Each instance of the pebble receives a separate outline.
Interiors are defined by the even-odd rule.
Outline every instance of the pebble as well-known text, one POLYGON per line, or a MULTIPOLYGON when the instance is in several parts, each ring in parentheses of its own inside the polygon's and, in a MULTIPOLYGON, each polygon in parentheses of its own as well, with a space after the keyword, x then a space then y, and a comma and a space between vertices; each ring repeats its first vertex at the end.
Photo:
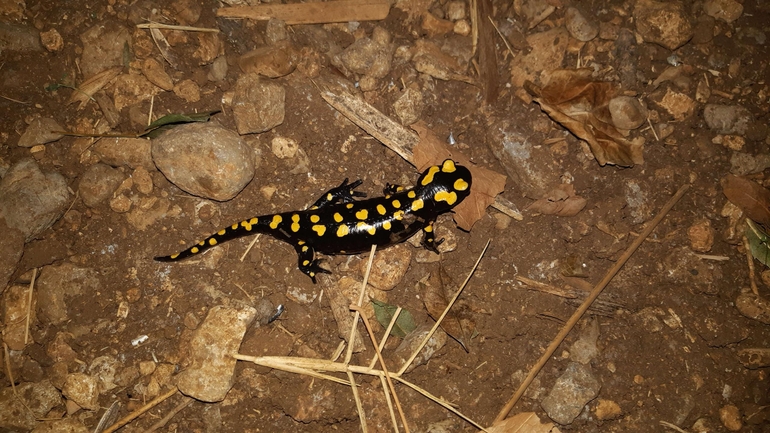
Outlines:
MULTIPOLYGON (((141 103, 149 100, 164 91, 152 83, 148 80, 141 73, 129 69, 129 73, 118 75, 113 82, 113 100, 115 107, 118 112, 127 107, 134 107, 138 108, 141 103)), ((146 126, 146 112, 141 112, 143 118, 141 124, 146 126)))
POLYGON ((62 387, 62 393, 67 399, 73 401, 79 406, 86 409, 95 411, 99 409, 99 404, 98 399, 99 395, 98 382, 95 378, 84 373, 68 373, 63 389, 62 387))
POLYGON ((215 402, 222 401, 234 383, 234 375, 236 360, 230 356, 237 352, 247 328, 255 318, 256 310, 251 307, 238 308, 221 306, 212 308, 198 329, 194 331, 190 341, 181 343, 188 352, 186 362, 189 366, 177 376, 177 384, 181 393, 205 402, 215 402))
POLYGON ((738 19, 743 14, 743 5, 733 0, 705 0, 702 6, 704 12, 708 15, 716 19, 720 19, 728 23, 730 23, 738 19))
POLYGON ((289 159, 295 157, 299 149, 299 145, 296 140, 285 137, 280 136, 274 137, 271 141, 271 150, 275 156, 281 159, 289 159))
POLYGON ((152 83, 164 90, 169 91, 174 90, 174 84, 172 78, 165 70, 163 65, 158 61, 153 58, 147 58, 142 63, 142 74, 152 83))
MULTIPOLYGON (((377 289, 386 291, 392 289, 402 280, 408 269, 413 255, 412 247, 406 244, 402 243, 383 250, 378 250, 375 255, 369 277, 368 283, 377 289)), ((365 275, 368 260, 361 260, 361 276, 365 275)))
POLYGON ((431 42, 427 42, 420 40, 417 44, 412 59, 415 69, 419 72, 441 80, 458 80, 467 82, 470 80, 464 76, 465 69, 455 57, 442 51, 440 47, 431 42))
POLYGON ((460 20, 455 22, 453 29, 453 32, 459 35, 463 36, 467 36, 471 33, 472 28, 470 24, 467 20, 460 20))
POLYGON ((753 369, 770 367, 770 348, 749 348, 747 349, 742 349, 738 351, 738 357, 740 361, 746 368, 753 369))
POLYGON ((658 44, 672 51, 680 47, 690 40, 694 34, 693 27, 689 19, 690 14, 685 9, 682 3, 678 1, 662 2, 651 0, 641 0, 635 3, 633 14, 637 31, 642 37, 644 41, 658 44))
MULTIPOLYGON (((393 369, 400 369, 428 334, 432 327, 432 324, 424 324, 419 326, 405 337, 399 346, 392 353, 388 361, 388 365, 397 366, 393 369)), ((407 374, 417 367, 426 364, 446 343, 448 334, 439 327, 427 342, 425 346, 406 370, 407 374)))
POLYGON ((91 431, 82 422, 78 417, 67 417, 67 418, 51 421, 47 421, 36 424, 38 425, 29 433, 88 433, 91 431))
POLYGON ((667 88, 665 92, 661 95, 659 91, 652 95, 651 94, 651 99, 658 105, 665 109, 676 121, 682 121, 690 116, 694 113, 697 106, 696 102, 686 94, 667 88))
POLYGON ((80 37, 83 49, 79 64, 82 72, 85 78, 89 78, 104 70, 117 66, 123 66, 123 56, 124 46, 131 44, 131 36, 130 31, 121 25, 114 22, 107 25, 99 22, 84 32, 80 37))
POLYGON ((765 324, 770 325, 770 301, 751 292, 746 292, 739 295, 735 301, 736 307, 741 314, 748 318, 753 319, 765 324))
POLYGON ((420 90, 409 87, 404 90, 404 91, 393 104, 393 108, 402 125, 407 126, 417 122, 420 118, 424 106, 422 93, 420 90))
POLYGON ((256 74, 244 74, 237 80, 232 101, 233 113, 238 131, 241 135, 264 132, 283 123, 285 112, 285 90, 281 85, 262 79, 256 74))
POLYGON ((155 169, 151 151, 151 140, 143 138, 102 138, 93 146, 93 150, 99 157, 101 162, 116 167, 126 167, 134 169, 141 166, 151 170, 155 169))
POLYGON ((37 118, 32 121, 19 139, 18 146, 30 148, 37 145, 44 144, 56 141, 63 137, 63 135, 54 131, 62 131, 64 130, 57 121, 51 118, 37 118))
POLYGON ((421 26, 429 38, 435 38, 433 37, 444 35, 453 31, 454 24, 450 21, 439 18, 427 11, 423 14, 421 26))
POLYGON ((244 142, 238 134, 213 123, 196 123, 179 126, 172 131, 152 140, 152 155, 158 169, 173 183, 181 189, 191 194, 220 201, 231 200, 253 179, 255 172, 255 159, 253 149, 244 142))
POLYGON ((576 8, 572 7, 568 7, 565 13, 565 27, 574 38, 580 41, 585 42, 592 40, 599 34, 599 26, 590 21, 576 8))
POLYGON ((465 1, 460 1, 454 0, 448 2, 445 6, 446 14, 446 18, 452 21, 456 21, 461 20, 466 18, 467 14, 466 9, 466 5, 465 1))
POLYGON ((226 78, 229 67, 227 60, 225 56, 220 56, 215 60, 211 63, 207 77, 208 80, 214 82, 221 82, 226 78))
POLYGON ((571 346, 569 351, 571 360, 583 364, 588 364, 600 354, 597 345, 599 334, 599 325, 597 319, 592 319, 582 331, 579 337, 571 346))
POLYGON ((703 115, 708 127, 719 134, 731 134, 744 135, 748 130, 750 124, 753 120, 753 117, 749 111, 742 106, 738 105, 707 104, 704 108, 703 115))
POLYGON ((40 321, 47 324, 60 325, 69 319, 68 310, 66 300, 85 293, 95 293, 100 289, 101 285, 97 277, 98 273, 94 270, 89 268, 81 268, 67 262, 57 265, 47 266, 43 268, 36 283, 38 294, 40 321))
POLYGON ((104 394, 119 386, 115 383, 117 376, 117 372, 122 368, 122 364, 115 358, 111 356, 105 355, 94 359, 89 366, 87 373, 97 380, 99 393, 104 394))
POLYGON ((645 123, 647 118, 647 109, 640 103, 638 99, 630 96, 619 96, 611 99, 608 105, 613 124, 619 129, 628 130, 636 129, 645 123))
POLYGON ((272 45, 278 43, 276 42, 287 40, 289 37, 289 33, 285 22, 279 19, 271 18, 267 22, 265 33, 265 38, 268 44, 272 45))
POLYGON ((9 168, 5 176, 0 181, 0 218, 4 218, 8 227, 21 231, 25 237, 29 241, 48 228, 59 219, 70 202, 69 188, 63 176, 57 172, 51 172, 43 173, 35 161, 31 159, 23 159, 9 168))
POLYGON ((291 44, 287 41, 283 41, 275 44, 259 48, 248 52, 239 57, 238 64, 243 73, 252 73, 271 78, 276 78, 288 75, 295 70, 298 62, 297 53, 291 44))
POLYGON ((97 163, 88 168, 82 176, 78 187, 79 195, 87 206, 92 208, 97 206, 112 196, 115 191, 125 178, 124 174, 118 169, 102 163, 97 163))
POLYGON ((31 333, 26 343, 25 338, 28 329, 27 320, 27 312, 30 311, 29 327, 34 329, 37 322, 37 298, 33 290, 32 303, 31 308, 29 305, 29 286, 13 285, 6 289, 2 294, 3 317, 4 329, 2 335, 3 340, 11 350, 22 350, 29 344, 34 343, 31 333))
POLYGON ((13 388, 9 386, 0 389, 0 429, 7 429, 11 431, 29 431, 37 425, 36 419, 45 417, 51 409, 61 404, 62 400, 58 390, 48 380, 35 383, 23 383, 13 388), (17 396, 24 396, 23 400, 17 396))
POLYGON ((517 55, 511 62, 511 84, 517 88, 521 88, 525 81, 539 82, 541 77, 541 72, 553 69, 553 65, 561 65, 566 54, 570 39, 569 31, 561 27, 556 27, 549 30, 527 36, 526 41, 531 49, 524 54, 517 55))
POLYGON ((610 420, 618 418, 623 414, 622 410, 619 405, 615 401, 604 399, 598 399, 597 405, 595 409, 595 414, 598 419, 602 421, 610 420))
POLYGON ((541 402, 541 406, 552 420, 563 425, 571 424, 576 417, 580 415, 585 405, 597 396, 601 386, 600 382, 595 378, 589 366, 575 362, 571 362, 560 377, 556 381, 549 393, 541 402))
POLYGON ((151 194, 153 187, 153 181, 151 176, 149 172, 142 166, 138 166, 132 174, 133 183, 137 190, 141 193, 147 195, 151 194))
POLYGON ((701 253, 705 253, 710 251, 714 242, 715 231, 711 225, 710 220, 702 219, 691 225, 688 230, 688 236, 692 250, 701 253))
POLYGON ((178 82, 173 88, 173 91, 176 96, 184 100, 188 103, 194 103, 200 101, 200 88, 197 83, 189 79, 178 82))
POLYGON ((730 431, 739 431, 743 426, 739 409, 735 405, 729 404, 720 408, 719 413, 720 420, 725 428, 730 431))
POLYGON ((393 48, 389 42, 382 43, 390 39, 389 33, 380 27, 376 27, 371 38, 364 37, 357 40, 343 51, 340 55, 333 58, 331 62, 337 66, 342 66, 343 70, 352 73, 367 76, 374 78, 383 78, 390 72, 393 55, 393 48))
POLYGON ((739 176, 743 176, 761 172, 770 166, 770 155, 766 153, 761 153, 755 156, 748 153, 735 151, 737 152, 732 152, 730 159, 730 164, 731 166, 730 173, 739 176))
POLYGON ((64 44, 63 39, 59 32, 55 29, 51 29, 47 31, 40 33, 40 40, 44 47, 50 52, 55 52, 59 51, 63 48, 64 44))

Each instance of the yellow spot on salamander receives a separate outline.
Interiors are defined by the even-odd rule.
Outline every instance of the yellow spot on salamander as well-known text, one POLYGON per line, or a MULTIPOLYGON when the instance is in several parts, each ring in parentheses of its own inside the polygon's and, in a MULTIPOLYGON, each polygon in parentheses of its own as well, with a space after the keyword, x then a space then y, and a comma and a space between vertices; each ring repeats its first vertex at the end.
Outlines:
POLYGON ((171 259, 175 259, 181 254, 177 253, 170 256, 171 259))
POLYGON ((354 204, 352 203, 348 203, 347 205, 346 203, 346 208, 348 209, 352 209, 354 206, 354 204))
POLYGON ((400 210, 395 212, 394 211, 393 218, 397 220, 402 220, 404 216, 404 211, 400 210))
POLYGON ((320 217, 317 215, 311 215, 310 217, 310 221, 313 223, 318 223, 316 222, 320 221, 320 217))
POLYGON ((445 160, 442 166, 441 171, 445 173, 451 173, 457 170, 456 169, 455 162, 450 159, 446 159, 448 160, 445 160))
POLYGON ((254 225, 258 224, 258 218, 251 218, 249 221, 250 224, 254 225))
POLYGON ((301 251, 303 252, 307 252, 309 248, 309 247, 305 245, 305 246, 302 247, 301 251))
POLYGON ((469 186, 467 182, 464 180, 460 178, 455 181, 453 185, 454 189, 458 191, 463 191, 467 190, 469 186))
POLYGON ((386 230, 390 230, 391 228, 391 222, 389 221, 384 221, 382 225, 382 228, 386 230))
POLYGON ((424 206, 424 202, 422 199, 418 199, 413 201, 411 207, 412 211, 416 211, 423 208, 424 206))
POLYGON ((457 201, 457 195, 454 191, 450 193, 445 191, 439 191, 441 192, 437 192, 434 196, 435 201, 445 201, 447 204, 452 205, 457 201))
POLYGON ((342 237, 348 234, 349 234, 349 229, 347 225, 343 224, 341 224, 338 228, 336 234, 338 237, 342 237))
POLYGON ((322 225, 313 225, 312 228, 312 230, 316 232, 318 235, 319 236, 323 236, 326 230, 326 226, 322 225))
POLYGON ((190 251, 191 253, 195 254, 199 252, 199 249, 197 247, 193 247, 190 251))
POLYGON ((384 206, 382 204, 378 204, 376 207, 377 211, 380 215, 384 215, 386 214, 386 210, 384 206))
POLYGON ((308 260, 304 260, 303 262, 303 266, 305 266, 309 265, 310 262, 308 260))
POLYGON ((238 228, 238 224, 236 223, 232 225, 231 228, 232 230, 236 230, 238 228))
POLYGON ((400 209, 401 205, 400 201, 396 199, 397 200, 393 200, 392 203, 393 207, 398 209, 399 207, 400 209))
POLYGON ((248 231, 251 231, 252 229, 252 224, 248 221, 245 220, 241 222, 240 225, 248 231))
POLYGON ((365 220, 368 216, 368 211, 365 209, 363 209, 355 213, 356 218, 360 219, 361 220, 365 220))
POLYGON ((334 213, 333 217, 336 222, 338 222, 338 223, 343 221, 343 218, 341 214, 337 212, 335 213, 334 213))
POLYGON ((274 215, 271 222, 270 221, 269 227, 272 229, 276 229, 278 226, 282 221, 282 217, 279 215, 274 215))
POLYGON ((421 182, 421 186, 425 186, 431 183, 434 179, 434 175, 440 170, 438 166, 431 166, 427 171, 421 182))
POLYGON ((291 225, 291 230, 296 233, 298 230, 299 232, 300 227, 299 223, 300 217, 297 213, 291 216, 293 222, 291 225))
MULTIPOLYGON (((218 231, 217 234, 220 235, 220 236, 225 234, 226 232, 226 230, 224 229, 222 229, 218 231)), ((237 225, 235 225, 235 228, 237 228, 237 225)))
POLYGON ((408 198, 414 198, 416 197, 416 193, 413 191, 409 191, 407 195, 408 198))
POLYGON ((433 226, 431 225, 429 225, 423 228, 424 231, 429 233, 432 232, 433 232, 433 226))
POLYGON ((300 246, 305 244, 307 242, 300 240, 296 243, 299 245, 300 245, 300 246))
POLYGON ((328 193, 326 197, 327 201, 332 201, 333 197, 334 196, 330 193, 329 195, 328 193))
POLYGON ((376 228, 364 222, 358 222, 356 226, 359 231, 365 231, 371 235, 374 235, 376 232, 376 228))
POLYGON ((217 244, 217 240, 214 238, 210 238, 208 241, 209 245, 213 246, 217 244))

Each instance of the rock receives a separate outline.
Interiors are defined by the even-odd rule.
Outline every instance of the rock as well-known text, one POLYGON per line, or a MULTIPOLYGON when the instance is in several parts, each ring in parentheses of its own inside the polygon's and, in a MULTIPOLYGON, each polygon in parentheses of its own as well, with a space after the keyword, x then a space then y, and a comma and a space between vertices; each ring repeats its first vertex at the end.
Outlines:
POLYGON ((620 417, 623 413, 621 408, 616 402, 611 400, 599 399, 597 405, 595 409, 595 415, 599 420, 604 421, 615 419, 620 417))
POLYGON ((24 159, 11 167, 0 182, 0 219, 4 218, 8 226, 23 233, 28 242, 49 227, 60 218, 69 203, 70 198, 67 183, 63 176, 56 172, 43 173, 33 159, 24 159))
POLYGON ((715 230, 713 229, 709 220, 705 219, 693 223, 689 228, 688 231, 688 236, 691 248, 696 252, 705 253, 710 251, 713 245, 714 241, 715 230))
POLYGON ((41 42, 48 52, 55 52, 59 51, 63 48, 64 44, 62 37, 56 29, 51 29, 48 31, 40 33, 40 38, 41 42))
POLYGON ((169 91, 174 89, 174 84, 170 75, 165 70, 162 64, 153 58, 147 58, 142 63, 142 74, 152 83, 164 90, 169 91))
POLYGON ((706 122, 709 128, 720 134, 730 134, 745 135, 753 118, 750 112, 742 106, 738 105, 707 104, 704 108, 703 115, 706 122))
POLYGON ((550 30, 530 35, 526 38, 527 44, 531 47, 531 51, 516 56, 511 62, 511 84, 517 88, 521 88, 525 81, 540 82, 540 76, 542 72, 561 67, 569 44, 570 36, 568 31, 562 27, 556 27, 550 30))
POLYGON ((271 78, 278 78, 289 74, 295 70, 298 61, 296 51, 287 40, 273 45, 262 47, 244 54, 239 58, 238 63, 241 70, 246 73, 252 73, 271 78))
POLYGON ((608 105, 613 124, 619 129, 628 130, 636 129, 646 122, 647 116, 647 109, 641 104, 637 98, 626 96, 619 96, 611 99, 608 105))
POLYGON ((289 37, 289 33, 285 22, 279 19, 270 18, 267 23, 265 33, 265 38, 268 43, 272 45, 278 43, 276 42, 287 40, 289 37))
POLYGON ((738 357, 740 361, 746 368, 753 369, 770 367, 770 348, 749 348, 747 349, 742 349, 738 351, 738 357))
POLYGON ((455 57, 442 51, 440 47, 431 42, 422 39, 417 41, 412 59, 415 69, 419 72, 441 80, 456 80, 466 82, 471 82, 471 80, 463 75, 467 68, 461 65, 460 61, 455 57))
POLYGON ((93 150, 99 157, 101 162, 116 167, 128 167, 134 169, 141 166, 147 169, 155 169, 151 151, 151 140, 142 138, 103 138, 94 145, 93 150))
POLYGON ((8 387, 0 390, 0 429, 14 431, 20 430, 29 431, 37 425, 36 419, 45 417, 52 408, 61 404, 61 397, 58 391, 48 380, 36 383, 25 383, 17 385, 15 389, 8 387), (23 401, 15 395, 24 396, 23 401))
POLYGON ((212 123, 196 123, 179 126, 152 141, 152 154, 156 165, 169 181, 188 193, 215 200, 224 201, 232 199, 253 179, 255 171, 255 160, 254 151, 234 132, 212 123))
POLYGON ((97 163, 88 168, 83 175, 80 181, 78 189, 80 196, 88 207, 95 207, 112 196, 112 195, 124 179, 124 175, 120 170, 101 163, 97 163))
POLYGON ((682 121, 690 116, 695 112, 696 102, 686 94, 667 88, 665 93, 657 92, 650 97, 655 103, 664 109, 677 121, 682 121))
POLYGON ((296 396, 289 393, 280 393, 281 395, 274 397, 280 401, 279 405, 284 412, 296 421, 304 424, 315 423, 322 425, 330 425, 355 416, 355 404, 349 396, 338 392, 333 385, 325 381, 296 396))
POLYGON ((746 317, 762 322, 762 323, 770 325, 770 301, 751 292, 747 292, 739 295, 735 302, 736 307, 740 313, 746 317))
POLYGON ((470 23, 466 20, 460 20, 454 23, 453 32, 459 35, 464 36, 468 36, 472 29, 470 23))
POLYGON ((48 266, 43 269, 36 283, 38 294, 40 320, 45 323, 57 325, 69 320, 68 312, 66 303, 68 298, 86 293, 96 293, 101 286, 97 277, 98 272, 89 268, 80 268, 70 263, 66 262, 59 265, 48 266))
POLYGON ((599 328, 598 321, 592 319, 582 331, 579 338, 574 342, 570 348, 570 360, 584 364, 588 364, 599 355, 599 350, 597 346, 597 342, 599 335, 599 328))
POLYGON ((133 207, 126 217, 128 223, 137 230, 143 231, 154 224, 160 219, 167 216, 172 217, 176 216, 181 212, 181 208, 176 206, 170 209, 171 203, 167 198, 161 197, 154 197, 143 197, 139 198, 137 205, 133 207))
POLYGON ((2 218, 0 218, 0 228, 3 234, 3 240, 0 244, 0 295, 8 284, 9 280, 16 269, 18 263, 22 256, 25 242, 25 236, 21 231, 8 227, 2 218))
POLYGON ((93 26, 81 35, 83 50, 79 64, 85 78, 89 78, 104 70, 117 66, 122 66, 123 62, 123 58, 124 46, 131 44, 131 34, 127 29, 117 22, 112 22, 108 23, 102 22, 93 26))
POLYGON ((206 33, 203 32, 195 34, 198 42, 198 47, 193 54, 193 58, 197 60, 200 66, 207 65, 211 63, 220 56, 224 55, 224 45, 222 40, 218 34, 214 33, 206 33))
POLYGON ((105 393, 119 386, 115 383, 118 371, 123 366, 118 360, 111 356, 106 355, 95 358, 91 363, 88 369, 88 374, 97 380, 98 386, 99 393, 105 393))
POLYGON ((379 27, 375 29, 371 38, 364 37, 357 40, 343 51, 340 55, 333 58, 332 62, 335 66, 342 67, 342 70, 351 73, 368 76, 374 78, 383 78, 388 74, 391 68, 393 49, 390 43, 382 43, 382 41, 389 40, 389 36, 384 29, 379 27))
POLYGON ((153 187, 153 182, 152 178, 150 174, 144 167, 141 166, 136 168, 132 174, 133 183, 137 190, 141 193, 147 195, 151 194, 153 187))
POLYGON ((680 47, 690 40, 694 34, 692 26, 683 5, 679 1, 659 2, 652 0, 639 0, 635 5, 633 13, 637 31, 646 42, 652 42, 660 45, 670 50, 674 50, 680 47))
MULTIPOLYGON (((113 88, 113 101, 116 109, 119 113, 124 107, 140 106, 138 105, 145 101, 149 101, 154 96, 160 94, 163 90, 155 85, 142 75, 134 70, 129 70, 128 74, 122 74, 115 78, 113 88)), ((141 114, 146 118, 146 112, 141 114)))
POLYGON ((30 433, 88 433, 91 431, 76 417, 68 417, 68 418, 52 421, 46 421, 38 424, 30 433))
POLYGON ((594 375, 589 367, 572 361, 567 367, 564 373, 559 377, 547 396, 541 401, 541 406, 552 420, 560 424, 568 425, 581 413, 585 405, 598 395, 601 385, 594 375))
POLYGON ((210 66, 209 72, 207 76, 207 80, 214 82, 221 82, 226 78, 229 66, 228 66, 226 57, 221 56, 214 60, 210 66))
POLYGON ((400 97, 393 103, 393 108, 402 125, 407 126, 417 122, 420 118, 424 106, 422 93, 417 89, 407 87, 400 97))
POLYGON ((451 21, 441 19, 432 14, 428 10, 423 13, 421 26, 430 39, 434 37, 444 35, 453 31, 454 25, 451 21))
POLYGON ((466 2, 462 1, 453 0, 448 2, 445 6, 446 14, 446 18, 452 21, 456 21, 460 20, 465 19, 467 15, 466 8, 466 2))
POLYGON ((234 383, 234 373, 236 360, 230 356, 237 352, 247 328, 253 320, 256 314, 256 309, 249 307, 239 308, 216 306, 210 310, 206 318, 194 333, 190 342, 185 344, 189 350, 188 367, 177 376, 177 384, 180 391, 184 394, 205 402, 217 402, 223 400, 234 383))
POLYGON ((720 420, 725 428, 730 431, 737 431, 741 430, 742 426, 741 414, 738 408, 735 405, 729 404, 720 408, 719 413, 720 420))
POLYGON ((642 188, 636 181, 628 181, 625 186, 624 193, 625 200, 631 211, 632 220, 633 224, 640 224, 648 220, 652 217, 652 206, 645 191, 642 188))
POLYGON ((285 98, 285 90, 281 85, 262 79, 256 74, 243 74, 236 83, 232 104, 234 117, 238 131, 241 135, 246 134, 264 132, 283 123, 285 112, 284 102, 285 98))
POLYGON ((295 157, 299 149, 299 146, 296 140, 290 138, 278 136, 271 140, 271 147, 273 154, 277 157, 281 159, 289 159, 295 157))
POLYGON ((703 11, 708 15, 716 19, 720 19, 728 23, 733 22, 741 16, 743 12, 743 5, 733 0, 706 0, 703 4, 703 11))
POLYGON ((29 125, 23 135, 19 138, 18 146, 30 148, 36 145, 48 143, 56 141, 63 137, 62 133, 55 132, 65 130, 53 118, 36 118, 29 125))
MULTIPOLYGON (((391 359, 387 360, 389 365, 402 366, 411 356, 414 351, 428 334, 433 324, 425 324, 419 326, 405 337, 400 344, 391 355, 391 359)), ((418 366, 426 364, 446 343, 448 334, 439 327, 407 369, 408 373, 418 366)))
POLYGON ((200 101, 200 88, 193 80, 187 79, 176 84, 173 89, 174 94, 178 97, 185 100, 188 103, 192 103, 200 101))
POLYGON ((744 152, 733 152, 730 158, 730 164, 731 166, 730 173, 739 176, 744 176, 749 174, 758 173, 763 171, 770 166, 770 154, 762 153, 755 156, 744 152))
POLYGON ((0 51, 13 51, 23 53, 43 51, 40 43, 38 31, 34 27, 30 26, 0 22, 0 51))
MULTIPOLYGON (((373 261, 368 283, 377 289, 386 291, 392 289, 399 283, 406 273, 410 265, 413 253, 411 248, 408 244, 401 243, 386 249, 377 251, 373 261)), ((362 278, 366 271, 367 260, 361 260, 361 272, 362 278)))
POLYGON ((81 407, 90 410, 99 410, 99 405, 98 401, 99 393, 98 382, 95 378, 83 373, 69 373, 62 389, 62 394, 68 399, 76 403, 81 407))
POLYGON ((572 7, 568 7, 565 13, 565 27, 574 38, 582 42, 586 42, 596 38, 599 32, 599 26, 590 21, 576 8, 572 7))
POLYGON ((31 333, 29 336, 27 342, 25 342, 25 335, 28 329, 27 318, 27 312, 30 311, 29 328, 35 328, 37 321, 36 313, 37 305, 37 297, 33 291, 32 298, 29 297, 30 288, 28 286, 14 285, 4 291, 2 299, 4 325, 4 329, 2 335, 3 340, 11 350, 22 350, 29 344, 34 343, 31 333))

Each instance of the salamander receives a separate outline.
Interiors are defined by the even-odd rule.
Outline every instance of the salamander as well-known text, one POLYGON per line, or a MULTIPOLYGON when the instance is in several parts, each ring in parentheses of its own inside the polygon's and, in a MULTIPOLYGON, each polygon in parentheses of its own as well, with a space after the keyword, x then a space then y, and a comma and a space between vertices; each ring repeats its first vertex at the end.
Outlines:
POLYGON ((435 252, 444 239, 436 240, 432 229, 437 216, 449 211, 465 199, 470 193, 472 181, 470 170, 448 158, 440 165, 432 166, 423 172, 413 188, 387 184, 381 197, 358 200, 354 197, 366 197, 363 193, 354 190, 363 182, 358 180, 349 184, 346 178, 341 185, 324 193, 312 206, 305 210, 258 216, 240 221, 222 229, 187 249, 169 256, 155 257, 157 261, 170 262, 197 255, 228 240, 263 232, 290 244, 298 251, 298 268, 315 282, 317 273, 331 273, 320 266, 315 252, 329 255, 342 254, 355 254, 369 250, 373 244, 383 247, 402 242, 420 230, 424 233, 422 245, 435 252))

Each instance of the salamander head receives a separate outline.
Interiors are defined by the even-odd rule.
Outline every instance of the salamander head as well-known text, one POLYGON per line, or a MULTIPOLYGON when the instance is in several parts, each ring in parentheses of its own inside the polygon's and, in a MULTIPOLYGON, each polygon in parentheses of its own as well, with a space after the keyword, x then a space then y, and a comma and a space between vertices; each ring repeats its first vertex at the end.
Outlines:
POLYGON ((467 197, 470 193, 472 178, 470 171, 465 167, 456 163, 452 159, 447 159, 440 165, 429 167, 420 177, 415 188, 418 196, 422 198, 425 202, 430 202, 433 206, 425 206, 431 208, 436 214, 445 212, 453 208, 467 197))

